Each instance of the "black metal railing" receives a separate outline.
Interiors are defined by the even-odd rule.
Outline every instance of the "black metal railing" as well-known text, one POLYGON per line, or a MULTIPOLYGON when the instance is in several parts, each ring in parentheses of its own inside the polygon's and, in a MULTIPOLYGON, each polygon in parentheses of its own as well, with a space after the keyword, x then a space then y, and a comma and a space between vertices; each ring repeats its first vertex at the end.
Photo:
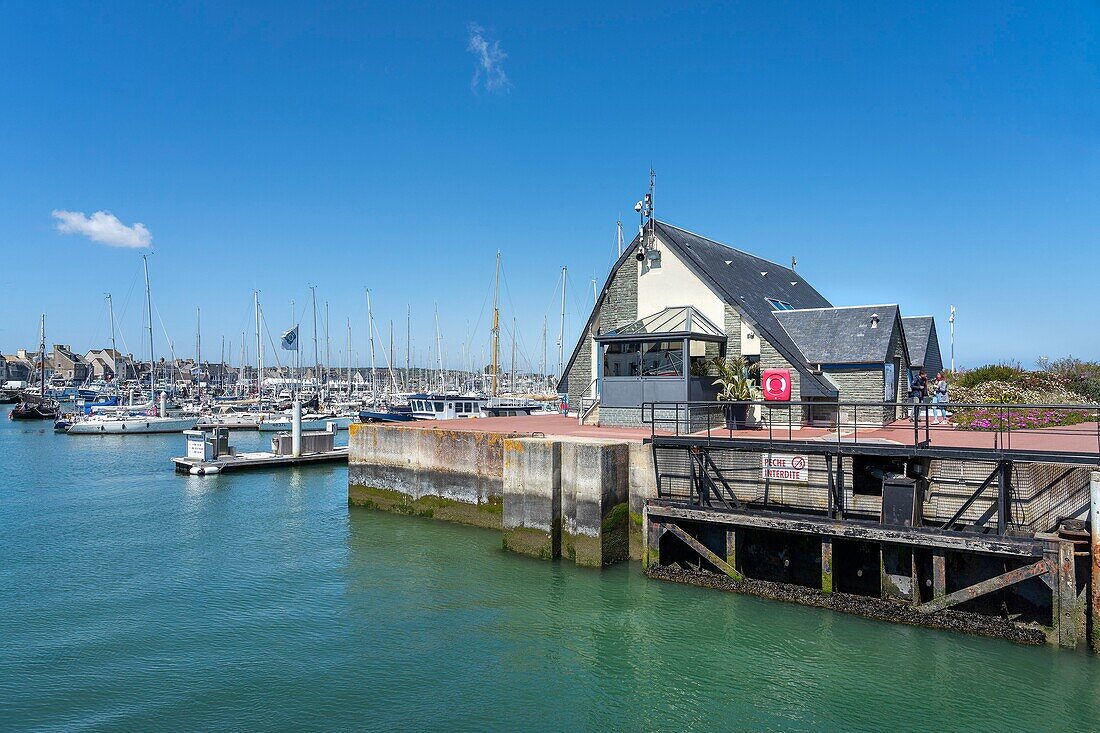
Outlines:
POLYGON ((1048 405, 1039 404, 895 402, 761 401, 739 403, 675 401, 642 403, 642 422, 651 427, 651 437, 696 437, 696 443, 710 445, 714 440, 757 439, 768 443, 813 440, 817 442, 834 440, 838 445, 881 443, 919 448, 931 447, 968 448, 998 452, 1017 451, 1094 456, 1100 464, 1100 405, 1078 404, 1048 405), (742 413, 749 413, 742 425, 742 413))

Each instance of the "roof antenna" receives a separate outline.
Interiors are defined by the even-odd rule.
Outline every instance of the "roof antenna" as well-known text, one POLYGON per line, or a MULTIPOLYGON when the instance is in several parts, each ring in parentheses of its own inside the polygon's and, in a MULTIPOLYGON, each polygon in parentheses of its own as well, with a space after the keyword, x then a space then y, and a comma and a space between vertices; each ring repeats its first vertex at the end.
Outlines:
POLYGON ((624 243, 623 230, 622 226, 621 213, 617 223, 617 233, 618 255, 620 257, 622 256, 624 243))
POLYGON ((637 202, 635 206, 635 211, 639 213, 640 220, 639 227, 639 233, 640 249, 636 256, 639 261, 645 260, 647 249, 648 249, 644 234, 645 223, 652 220, 653 214, 653 198, 655 186, 655 172, 651 166, 649 173, 649 190, 645 195, 643 200, 637 202))
POLYGON ((795 256, 791 256, 791 268, 793 272, 796 269, 797 265, 797 260, 795 256))

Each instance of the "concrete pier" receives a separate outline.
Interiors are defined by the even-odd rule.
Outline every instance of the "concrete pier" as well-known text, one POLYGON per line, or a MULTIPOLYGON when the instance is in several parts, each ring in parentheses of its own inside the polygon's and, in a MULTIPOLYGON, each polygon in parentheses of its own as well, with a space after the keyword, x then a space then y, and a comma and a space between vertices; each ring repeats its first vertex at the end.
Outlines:
POLYGON ((686 582, 900 622, 1073 648, 1087 640, 1100 649, 1100 472, 1073 462, 1016 462, 1011 469, 980 451, 963 459, 955 456, 893 455, 911 448, 891 443, 853 444, 803 439, 762 451, 760 439, 719 439, 708 436, 646 436, 532 417, 540 429, 521 432, 527 421, 492 418, 417 425, 353 424, 349 465, 349 504, 500 529, 504 550, 596 568, 631 558, 639 560, 649 577, 686 582), (903 474, 916 488, 894 495, 888 507, 879 473, 903 474), (773 477, 768 468, 773 453, 801 463, 800 473, 773 477), (1092 562, 1083 561, 1084 524, 1091 525, 1092 562), (560 434, 541 431, 558 425, 560 434))
POLYGON ((553 440, 535 438, 515 439, 504 440, 503 475, 503 546, 507 550, 544 559, 561 557, 562 520, 561 443, 553 440))
MULTIPOLYGON (((350 431, 349 504, 471 524, 501 530, 504 549, 545 559, 563 558, 584 566, 599 567, 630 558, 630 531, 640 534, 640 514, 634 523, 630 514, 632 483, 652 482, 652 459, 641 443, 572 436, 537 437, 476 431, 383 424, 353 424, 350 431), (632 468, 634 459, 642 465, 632 468)), ((644 497, 656 493, 647 485, 635 501, 640 510, 644 497)))
POLYGON ((579 439, 570 439, 561 441, 562 525, 562 556, 584 566, 598 567, 629 559, 628 525, 629 521, 628 486, 630 451, 626 443, 610 443, 579 439))
POLYGON ((383 424, 351 424, 349 432, 349 503, 356 505, 498 529, 502 528, 504 443, 507 435, 451 430, 423 430, 383 424))

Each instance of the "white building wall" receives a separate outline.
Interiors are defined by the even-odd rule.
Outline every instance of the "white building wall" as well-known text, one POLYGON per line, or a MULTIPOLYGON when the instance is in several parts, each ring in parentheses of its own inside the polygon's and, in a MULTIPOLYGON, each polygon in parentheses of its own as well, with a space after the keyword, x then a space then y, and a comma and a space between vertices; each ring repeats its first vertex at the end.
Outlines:
POLYGON ((724 302, 681 261, 671 249, 665 246, 658 239, 657 250, 662 254, 658 263, 648 259, 638 263, 638 314, 640 319, 658 312, 668 307, 693 306, 720 329, 725 321, 724 302))

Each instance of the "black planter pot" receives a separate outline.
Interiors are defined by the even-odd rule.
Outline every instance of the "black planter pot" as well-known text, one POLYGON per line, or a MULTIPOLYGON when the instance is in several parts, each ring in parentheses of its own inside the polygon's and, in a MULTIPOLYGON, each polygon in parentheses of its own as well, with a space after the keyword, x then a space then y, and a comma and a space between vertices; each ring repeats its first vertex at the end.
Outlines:
POLYGON ((748 416, 750 405, 746 402, 733 402, 723 404, 723 410, 725 418, 727 430, 738 430, 746 428, 748 423, 748 416))

